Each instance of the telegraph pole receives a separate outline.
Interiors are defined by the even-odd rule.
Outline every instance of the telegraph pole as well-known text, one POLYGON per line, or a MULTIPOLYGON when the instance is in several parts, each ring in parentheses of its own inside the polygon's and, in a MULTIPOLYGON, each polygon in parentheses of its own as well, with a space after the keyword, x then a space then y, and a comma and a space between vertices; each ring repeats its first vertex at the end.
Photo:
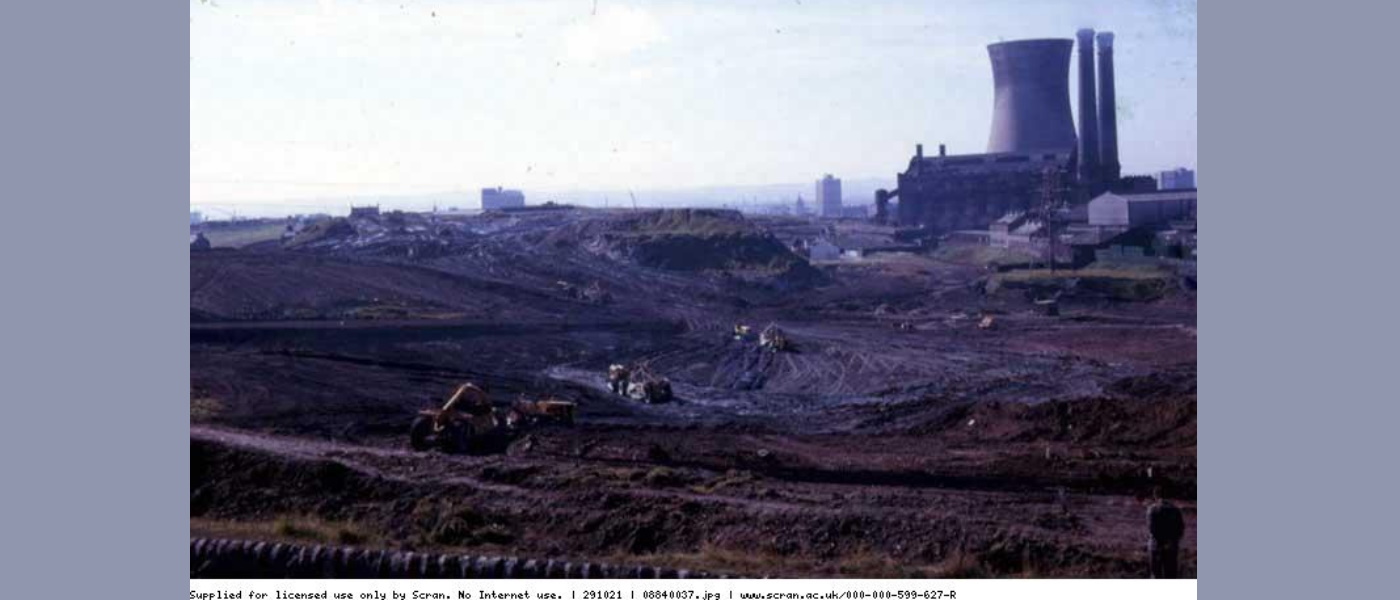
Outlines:
POLYGON ((1060 170, 1054 167, 1046 167, 1043 172, 1041 191, 1041 204, 1040 211, 1048 237, 1048 267, 1051 273, 1055 273, 1055 264, 1058 233, 1056 227, 1056 223, 1063 200, 1064 192, 1060 170))

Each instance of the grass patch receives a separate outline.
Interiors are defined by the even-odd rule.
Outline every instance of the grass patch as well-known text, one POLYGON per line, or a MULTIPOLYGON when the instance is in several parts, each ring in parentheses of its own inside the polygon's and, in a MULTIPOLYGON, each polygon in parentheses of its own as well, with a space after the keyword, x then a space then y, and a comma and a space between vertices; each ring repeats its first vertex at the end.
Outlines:
POLYGON ((224 403, 216 398, 208 397, 192 398, 190 408, 191 420, 198 421, 203 421, 212 419, 222 414, 225 409, 224 403))
POLYGON ((985 289, 989 295, 1011 290, 1024 291, 1036 296, 1045 297, 1062 292, 1067 292, 1076 297, 1096 297, 1119 301, 1150 301, 1162 297, 1169 289, 1171 282, 1170 274, 1154 269, 1109 269, 1098 267, 1076 270, 1057 270, 1052 272, 1047 269, 1012 271, 997 274, 989 278, 985 289))
POLYGON ((660 466, 654 468, 647 472, 642 481, 649 487, 681 487, 686 485, 694 479, 683 473, 667 467, 660 466))
POLYGON ((482 546, 504 546, 515 542, 517 535, 501 523, 497 523, 479 513, 469 505, 431 500, 417 502, 410 516, 413 530, 410 540, 415 548, 452 548, 482 546))
POLYGON ((637 235, 680 235, 705 236, 744 234, 757 232, 757 228, 737 211, 714 209, 663 209, 641 213, 638 217, 628 220, 632 230, 626 233, 637 235))
POLYGON ((718 492, 727 488, 741 486, 751 483, 756 480, 752 473, 747 471, 739 471, 731 469, 722 476, 710 482, 703 484, 695 485, 691 487, 693 491, 704 494, 713 494, 718 492))
POLYGON ((246 539, 287 542, 310 542, 328 544, 361 546, 380 543, 381 537, 351 521, 333 521, 305 515, 283 515, 271 520, 245 521, 222 520, 191 517, 190 522, 191 536, 246 539))
POLYGON ((1043 260, 1043 258, 1026 252, 993 246, 971 245, 940 246, 932 255, 936 259, 948 262, 973 266, 984 267, 992 263, 1005 264, 1017 264, 1043 260))
POLYGON ((1085 269, 1073 270, 1058 269, 1053 272, 1046 269, 1008 271, 997 275, 1002 281, 1024 282, 1037 281, 1059 281, 1071 279, 1089 279, 1094 278, 1140 280, 1152 280, 1165 279, 1169 276, 1158 269, 1124 268, 1106 268, 1096 265, 1085 269))

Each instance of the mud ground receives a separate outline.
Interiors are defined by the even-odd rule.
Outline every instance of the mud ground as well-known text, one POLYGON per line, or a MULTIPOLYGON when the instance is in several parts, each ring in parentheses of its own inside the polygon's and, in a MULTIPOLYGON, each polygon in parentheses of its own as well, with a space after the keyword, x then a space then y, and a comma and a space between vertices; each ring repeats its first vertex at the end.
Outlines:
POLYGON ((1066 294, 1058 317, 1043 316, 1025 293, 985 293, 986 265, 906 254, 811 266, 786 248, 810 223, 696 211, 622 212, 565 210, 367 223, 288 243, 191 254, 191 534, 303 539, 394 548, 636 563, 757 575, 814 576, 1143 577, 1146 498, 1156 486, 1187 512, 1184 569, 1194 575, 1196 495, 1195 298, 1175 285, 1152 301, 1122 302, 1091 294, 1066 294), (497 455, 461 456, 409 451, 404 435, 416 410, 438 404, 457 382, 484 382, 496 402, 549 395, 578 402, 578 424, 534 430, 497 455), (603 377, 609 362, 643 363, 673 380, 678 400, 664 405, 639 404, 607 394, 603 377), (737 323, 781 325, 795 344, 793 352, 769 353, 729 335, 737 323), (981 314, 994 315, 994 329, 976 327, 981 314))

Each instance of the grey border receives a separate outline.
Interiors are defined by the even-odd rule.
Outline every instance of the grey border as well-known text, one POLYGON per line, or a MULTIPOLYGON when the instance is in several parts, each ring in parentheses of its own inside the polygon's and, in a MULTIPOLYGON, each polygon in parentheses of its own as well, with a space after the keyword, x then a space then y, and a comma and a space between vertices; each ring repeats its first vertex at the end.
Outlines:
MULTIPOLYGON (((1390 540, 1395 417, 1393 268, 1389 259, 1400 220, 1393 192, 1393 91, 1386 90, 1396 18, 1351 8, 1348 4, 1394 13, 1379 3, 1312 4, 1217 2, 1204 9, 1207 35, 1201 71, 1211 98, 1204 119, 1207 237, 1200 313, 1201 465, 1201 565, 1207 593, 1215 597, 1385 597, 1395 549, 1390 540)), ((188 82, 186 12, 161 3, 34 3, 6 3, 0 23, 0 180, 6 193, 0 251, 4 272, 4 434, 0 438, 6 490, 0 563, 6 565, 7 591, 18 598, 57 593, 67 597, 184 594, 188 528, 187 386, 188 264, 179 227, 187 206, 188 82)))
POLYGON ((188 573, 188 260, 183 222, 188 200, 188 10, 168 2, 7 2, 0 11, 0 188, 4 193, 0 235, 2 333, 0 455, 3 466, 0 557, 7 597, 183 597, 188 573))
POLYGON ((1393 258, 1400 216, 1395 197, 1393 50, 1397 9, 1384 3, 1209 2, 1203 9, 1199 77, 1210 98, 1200 123, 1203 191, 1200 213, 1206 229, 1199 301, 1199 568, 1208 598, 1389 597, 1394 595, 1395 462, 1397 429, 1395 268, 1393 258))

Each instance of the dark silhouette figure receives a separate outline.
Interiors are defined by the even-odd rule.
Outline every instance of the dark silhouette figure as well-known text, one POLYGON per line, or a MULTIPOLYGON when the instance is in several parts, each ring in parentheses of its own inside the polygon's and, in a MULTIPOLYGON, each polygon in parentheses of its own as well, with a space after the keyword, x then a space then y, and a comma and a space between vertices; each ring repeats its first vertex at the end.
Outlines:
POLYGON ((1149 507, 1147 513, 1148 526, 1151 537, 1149 552, 1150 577, 1156 579, 1173 579, 1178 577, 1178 565, 1180 541, 1184 533, 1185 525, 1181 510, 1173 503, 1160 497, 1160 490, 1154 490, 1154 502, 1149 507))

